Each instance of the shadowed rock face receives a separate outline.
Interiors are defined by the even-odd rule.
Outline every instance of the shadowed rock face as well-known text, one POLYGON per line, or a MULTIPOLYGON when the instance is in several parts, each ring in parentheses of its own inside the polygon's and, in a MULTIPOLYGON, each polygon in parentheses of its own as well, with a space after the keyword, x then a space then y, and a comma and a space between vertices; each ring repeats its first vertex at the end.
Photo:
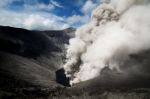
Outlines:
POLYGON ((75 29, 69 28, 65 30, 55 31, 31 31, 23 29, 17 28, 8 27, 0 26, 0 89, 11 90, 16 90, 16 88, 21 88, 26 89, 33 88, 40 89, 47 88, 50 90, 49 91, 56 88, 56 87, 61 86, 60 84, 56 83, 55 78, 56 80, 55 71, 62 66, 62 65, 64 58, 64 51, 65 49, 64 44, 67 44, 69 40, 74 34, 75 29))
POLYGON ((0 45, 6 45, 4 46, 0 46, 0 50, 8 52, 22 56, 32 58, 36 58, 43 54, 46 54, 52 52, 59 52, 63 50, 55 44, 57 43, 53 41, 59 40, 60 42, 59 41, 58 45, 63 46, 63 44, 68 43, 68 41, 70 37, 66 32, 72 32, 71 31, 71 30, 69 31, 69 28, 68 30, 60 31, 30 31, 23 29, 18 28, 4 27, 0 27, 0 45))
POLYGON ((65 86, 70 87, 70 83, 69 82, 70 80, 67 76, 66 78, 65 71, 62 67, 61 69, 57 70, 56 73, 56 81, 61 84, 65 86))

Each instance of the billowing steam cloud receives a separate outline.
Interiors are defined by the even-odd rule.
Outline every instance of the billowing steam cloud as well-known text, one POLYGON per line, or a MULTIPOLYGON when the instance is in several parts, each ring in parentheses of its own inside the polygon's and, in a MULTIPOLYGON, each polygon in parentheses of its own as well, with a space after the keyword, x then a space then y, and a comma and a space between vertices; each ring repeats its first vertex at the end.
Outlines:
POLYGON ((66 57, 67 57, 66 63, 64 66, 66 73, 66 75, 72 79, 70 83, 79 83, 77 82, 88 80, 97 76, 100 75, 101 70, 106 66, 110 68, 110 69, 115 68, 119 71, 121 71, 119 67, 122 64, 128 59, 130 54, 135 54, 148 49, 150 48, 150 12, 149 14, 150 6, 150 0, 112 0, 108 1, 108 0, 102 4, 95 9, 92 14, 91 22, 79 28, 76 32, 76 37, 70 40, 70 45, 68 46, 67 53, 66 57))

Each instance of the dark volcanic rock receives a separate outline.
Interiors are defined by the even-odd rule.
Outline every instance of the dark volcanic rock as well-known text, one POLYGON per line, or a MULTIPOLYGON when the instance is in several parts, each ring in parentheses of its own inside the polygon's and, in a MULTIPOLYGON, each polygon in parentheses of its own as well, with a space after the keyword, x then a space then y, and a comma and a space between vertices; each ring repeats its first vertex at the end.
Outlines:
POLYGON ((65 49, 64 44, 67 44, 69 40, 74 34, 75 30, 70 28, 65 30, 55 31, 31 31, 23 29, 17 28, 8 27, 0 26, 0 89, 7 90, 13 90, 15 93, 15 90, 26 89, 38 89, 43 90, 41 89, 48 88, 50 92, 50 90, 60 86, 62 86, 56 83, 55 72, 62 65, 64 57, 64 51, 65 49))
POLYGON ((62 67, 61 69, 57 70, 56 73, 56 81, 61 84, 65 86, 70 87, 70 82, 69 84, 70 80, 67 76, 66 78, 65 71, 62 67))
POLYGON ((23 29, 18 28, 4 27, 0 27, 0 45, 6 45, 4 46, 0 46, 0 50, 5 51, 16 54, 22 56, 32 58, 36 58, 40 56, 42 54, 47 54, 47 52, 49 53, 53 51, 53 52, 57 52, 62 50, 62 49, 55 45, 57 43, 52 41, 57 40, 61 41, 57 44, 62 43, 67 43, 70 37, 65 31, 67 30, 61 31, 30 31, 23 29), (52 38, 54 39, 49 39, 52 38))

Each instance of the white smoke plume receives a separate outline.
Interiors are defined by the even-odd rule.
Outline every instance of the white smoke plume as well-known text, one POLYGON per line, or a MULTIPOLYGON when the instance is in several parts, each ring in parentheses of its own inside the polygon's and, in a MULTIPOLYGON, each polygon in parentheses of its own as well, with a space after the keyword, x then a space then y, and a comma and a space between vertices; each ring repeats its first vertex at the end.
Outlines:
POLYGON ((66 75, 71 78, 71 84, 76 83, 94 78, 95 77, 99 76, 102 69, 107 66, 111 69, 115 68, 119 71, 121 71, 119 67, 122 64, 128 59, 130 54, 135 54, 140 52, 146 50, 150 49, 150 12, 149 14, 150 8, 150 0, 105 0, 104 2, 93 11, 91 21, 87 24, 81 27, 76 31, 76 35, 75 38, 71 39, 69 45, 67 49, 67 53, 66 57, 67 57, 66 63, 64 66, 65 72, 66 70, 66 75))

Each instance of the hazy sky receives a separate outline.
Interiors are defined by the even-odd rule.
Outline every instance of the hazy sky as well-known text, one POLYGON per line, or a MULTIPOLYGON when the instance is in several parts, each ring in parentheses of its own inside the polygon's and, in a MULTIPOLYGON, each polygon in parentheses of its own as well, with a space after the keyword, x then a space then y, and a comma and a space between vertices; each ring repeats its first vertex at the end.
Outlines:
POLYGON ((84 24, 89 21, 90 17, 90 14, 93 8, 100 4, 100 0, 0 0, 0 25, 17 27, 29 29, 47 30, 56 29, 63 29, 71 26, 75 27, 79 27, 80 25, 84 24))

